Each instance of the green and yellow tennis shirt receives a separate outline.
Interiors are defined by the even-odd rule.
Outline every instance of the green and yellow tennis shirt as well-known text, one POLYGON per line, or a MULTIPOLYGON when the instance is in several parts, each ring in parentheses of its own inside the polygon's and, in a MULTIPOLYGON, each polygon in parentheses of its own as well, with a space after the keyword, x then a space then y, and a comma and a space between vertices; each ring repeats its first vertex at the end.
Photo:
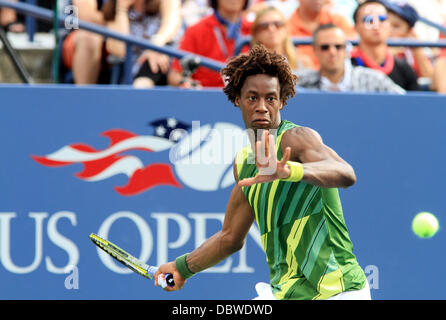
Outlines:
MULTIPOLYGON (((289 182, 276 180, 268 183, 256 184, 242 189, 255 214, 256 221, 260 231, 262 244, 270 271, 270 282, 273 293, 279 299, 324 299, 345 291, 362 289, 365 285, 366 278, 353 253, 353 248, 344 219, 342 208, 337 188, 322 188, 303 182, 289 182)), ((251 146, 247 146, 237 153, 236 163, 239 180, 254 176, 258 173, 251 146)), ((276 133, 277 159, 282 159, 280 144, 284 132, 298 126, 288 121, 282 121, 276 133)))

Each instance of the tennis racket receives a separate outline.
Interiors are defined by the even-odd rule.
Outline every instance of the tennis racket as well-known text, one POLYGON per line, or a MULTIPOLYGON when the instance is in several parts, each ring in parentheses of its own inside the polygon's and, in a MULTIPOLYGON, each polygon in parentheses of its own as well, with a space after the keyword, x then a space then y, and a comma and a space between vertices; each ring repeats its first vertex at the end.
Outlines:
MULTIPOLYGON (((153 266, 149 266, 117 246, 111 242, 104 239, 93 233, 89 237, 94 244, 110 255, 115 259, 133 271, 148 279, 152 279, 154 275, 158 268, 153 266)), ((165 281, 168 286, 174 286, 174 280, 172 274, 165 274, 165 281)), ((163 281, 158 281, 161 282, 161 287, 163 281)))

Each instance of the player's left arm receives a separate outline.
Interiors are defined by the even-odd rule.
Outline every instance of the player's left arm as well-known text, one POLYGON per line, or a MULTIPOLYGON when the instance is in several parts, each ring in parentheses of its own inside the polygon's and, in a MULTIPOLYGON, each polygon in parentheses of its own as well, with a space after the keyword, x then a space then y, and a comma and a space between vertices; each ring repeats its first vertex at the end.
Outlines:
POLYGON ((321 187, 328 188, 341 187, 345 188, 353 185, 356 181, 356 176, 353 167, 343 159, 332 149, 325 144, 318 132, 310 128, 304 127, 296 127, 284 133, 281 144, 281 148, 284 153, 287 148, 290 148, 290 160, 302 163, 303 169, 303 176, 302 180, 308 183, 321 187))

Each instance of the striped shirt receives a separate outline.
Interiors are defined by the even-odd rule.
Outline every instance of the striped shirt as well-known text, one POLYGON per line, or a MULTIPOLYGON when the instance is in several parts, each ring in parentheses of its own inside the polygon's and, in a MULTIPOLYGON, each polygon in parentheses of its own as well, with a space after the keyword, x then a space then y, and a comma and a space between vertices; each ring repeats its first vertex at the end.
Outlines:
POLYGON ((352 66, 350 61, 346 59, 345 63, 344 76, 340 83, 333 84, 327 79, 321 76, 320 71, 305 69, 297 71, 296 73, 299 78, 298 86, 311 89, 312 88, 324 91, 358 92, 366 93, 371 92, 405 94, 405 90, 398 85, 382 72, 361 66, 352 66))
MULTIPOLYGON (((257 184, 241 188, 255 214, 255 218, 260 231, 262 244, 270 271, 270 282, 272 290, 277 299, 325 299, 344 291, 358 290, 364 287, 366 278, 353 253, 353 247, 348 234, 337 189, 333 188, 322 188, 303 182, 289 182, 277 180, 272 182, 257 184)), ((251 147, 249 146, 238 152, 236 160, 237 171, 239 180, 255 176, 258 172, 251 147)), ((282 155, 280 145, 283 133, 297 125, 287 121, 282 121, 276 133, 277 157, 280 161, 282 155)))

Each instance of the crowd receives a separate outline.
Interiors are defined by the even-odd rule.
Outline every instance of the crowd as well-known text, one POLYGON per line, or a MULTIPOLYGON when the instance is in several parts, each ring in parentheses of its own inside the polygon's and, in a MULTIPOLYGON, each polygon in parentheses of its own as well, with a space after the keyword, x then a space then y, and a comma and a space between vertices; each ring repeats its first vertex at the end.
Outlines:
MULTIPOLYGON (((79 19, 101 25, 115 32, 146 39, 159 46, 170 46, 225 63, 236 54, 236 47, 241 36, 251 36, 251 41, 240 50, 246 53, 253 44, 261 43, 269 50, 282 54, 299 77, 299 87, 328 91, 369 92, 390 92, 403 94, 407 91, 422 90, 446 93, 446 48, 404 47, 388 47, 388 41, 401 39, 435 41, 446 37, 433 27, 424 24, 418 20, 422 14, 436 23, 446 25, 446 0, 421 1, 409 0, 405 2, 393 0, 159 0, 72 0, 63 2, 76 6, 79 19), (293 45, 292 38, 307 37, 312 38, 312 44, 302 45, 293 45), (349 40, 356 40, 358 45, 353 46, 349 40)), ((80 85, 85 84, 110 83, 111 70, 117 62, 122 62, 127 53, 125 43, 83 30, 79 29, 68 32, 63 38, 61 59, 62 73, 72 75, 72 82, 80 85)), ((134 47, 131 53, 133 85, 138 88, 147 88, 163 85, 200 88, 207 87, 224 87, 224 82, 219 73, 201 66, 195 69, 192 74, 186 72, 181 61, 151 50, 144 50, 134 47)), ((13 10, 0 9, 0 23, 8 32, 24 32, 24 25, 18 21, 13 10)))

